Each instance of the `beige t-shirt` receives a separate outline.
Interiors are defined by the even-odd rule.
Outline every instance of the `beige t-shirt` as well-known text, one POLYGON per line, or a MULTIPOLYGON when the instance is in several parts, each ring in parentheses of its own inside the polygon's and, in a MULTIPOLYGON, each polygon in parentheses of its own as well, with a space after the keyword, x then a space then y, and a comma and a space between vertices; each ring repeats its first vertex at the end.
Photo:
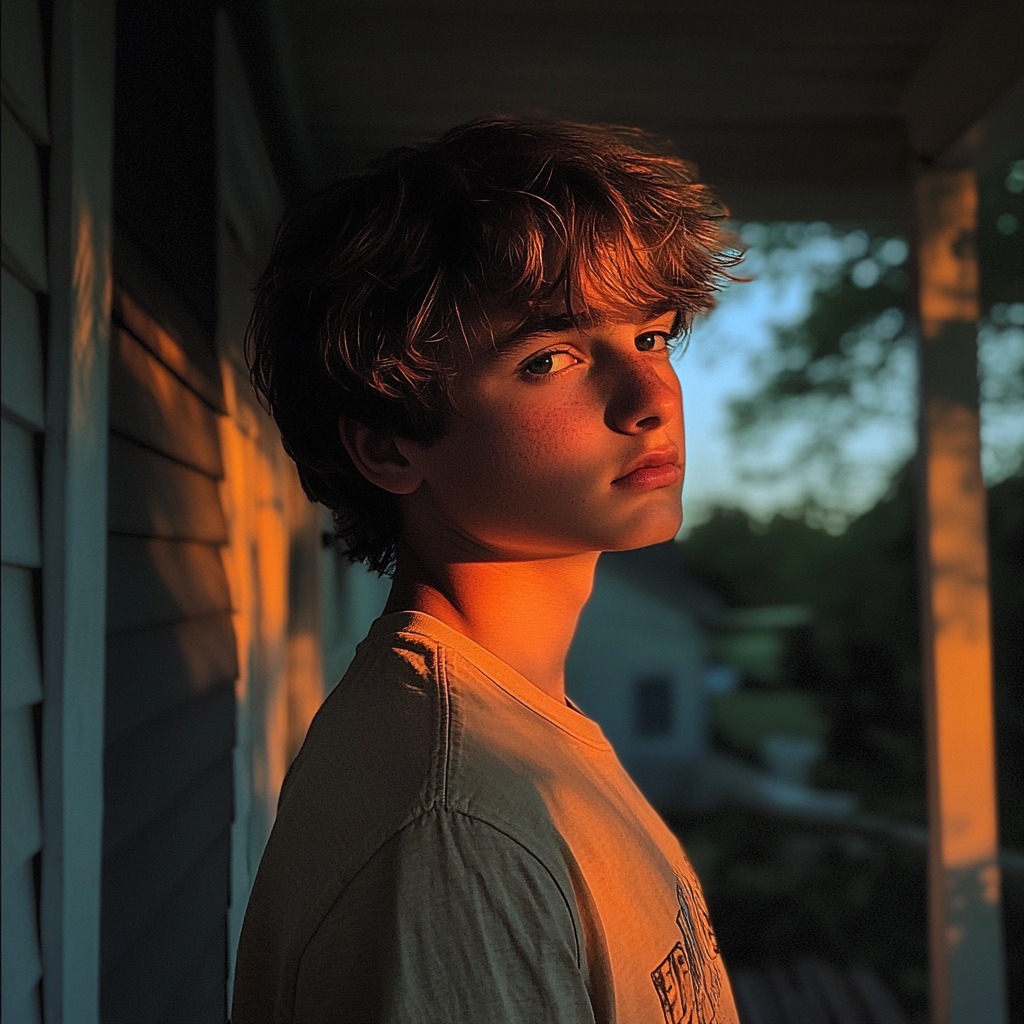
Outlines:
POLYGON ((628 777, 595 721, 549 697, 480 646, 428 615, 396 612, 376 621, 347 674, 320 709, 283 786, 278 813, 250 898, 239 944, 232 1023, 401 1021, 405 1024, 712 1024, 736 1024, 736 1010, 697 879, 678 842, 628 777))

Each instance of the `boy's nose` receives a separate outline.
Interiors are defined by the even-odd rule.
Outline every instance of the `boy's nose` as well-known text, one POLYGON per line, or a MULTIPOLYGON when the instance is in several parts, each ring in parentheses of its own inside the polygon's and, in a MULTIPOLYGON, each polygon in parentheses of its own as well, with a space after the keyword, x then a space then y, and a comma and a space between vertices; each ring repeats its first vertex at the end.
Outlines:
POLYGON ((673 372, 671 381, 665 380, 655 367, 638 360, 617 378, 616 386, 606 409, 606 423, 612 429, 622 433, 635 434, 655 429, 671 421, 681 414, 681 394, 677 379, 673 372))

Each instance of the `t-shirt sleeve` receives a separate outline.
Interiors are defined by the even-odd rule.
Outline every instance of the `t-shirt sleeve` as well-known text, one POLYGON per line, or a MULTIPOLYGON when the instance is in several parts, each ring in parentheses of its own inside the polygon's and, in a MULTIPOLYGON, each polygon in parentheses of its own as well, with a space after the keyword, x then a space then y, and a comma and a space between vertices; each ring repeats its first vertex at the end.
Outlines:
POLYGON ((381 848, 344 891, 313 936, 302 957, 296 981, 295 1021, 407 1024, 585 1024, 594 1020, 585 982, 584 951, 568 898, 544 865, 528 850, 493 826, 463 814, 434 810, 413 821, 381 848))

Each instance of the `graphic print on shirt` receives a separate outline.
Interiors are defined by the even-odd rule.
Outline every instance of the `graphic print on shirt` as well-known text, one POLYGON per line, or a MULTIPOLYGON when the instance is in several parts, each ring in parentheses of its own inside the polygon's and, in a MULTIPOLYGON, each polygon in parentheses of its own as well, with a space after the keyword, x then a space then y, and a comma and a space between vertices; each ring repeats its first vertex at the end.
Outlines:
POLYGON ((716 1019, 721 990, 721 980, 717 961, 719 951, 703 897, 698 886, 678 877, 676 891, 679 911, 675 920, 682 936, 665 959, 650 975, 661 1002, 666 1024, 710 1024, 716 1019))

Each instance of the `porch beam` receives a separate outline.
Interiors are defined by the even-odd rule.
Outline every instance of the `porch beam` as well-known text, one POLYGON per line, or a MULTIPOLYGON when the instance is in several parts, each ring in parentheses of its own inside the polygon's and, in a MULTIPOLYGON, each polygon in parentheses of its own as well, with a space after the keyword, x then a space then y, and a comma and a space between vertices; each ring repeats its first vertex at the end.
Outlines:
POLYGON ((906 118, 911 144, 916 155, 925 159, 938 157, 973 125, 985 112, 1024 72, 1024 4, 1002 0, 959 0, 950 6, 945 27, 938 40, 921 62, 905 89, 899 104, 899 112, 906 118))

